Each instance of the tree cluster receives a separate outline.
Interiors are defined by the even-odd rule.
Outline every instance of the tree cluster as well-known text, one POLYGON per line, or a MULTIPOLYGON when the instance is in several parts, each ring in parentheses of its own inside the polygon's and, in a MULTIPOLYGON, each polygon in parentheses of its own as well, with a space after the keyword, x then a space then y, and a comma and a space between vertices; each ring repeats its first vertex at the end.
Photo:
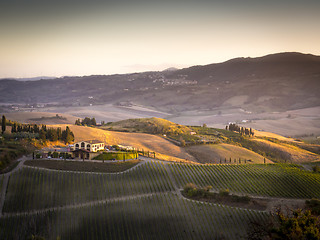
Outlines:
POLYGON ((230 126, 226 126, 226 130, 233 131, 240 133, 241 135, 254 136, 254 132, 252 128, 246 128, 238 126, 237 124, 232 123, 230 124, 228 125, 230 126))
POLYGON ((274 214, 272 216, 268 223, 252 222, 248 234, 248 239, 283 239, 294 240, 298 239, 301 240, 320 239, 320 220, 319 216, 312 214, 310 210, 303 211, 300 209, 296 210, 293 210, 290 215, 285 215, 279 210, 274 214))
POLYGON ((67 125, 66 130, 63 130, 62 132, 61 128, 56 128, 58 129, 52 128, 47 128, 45 127, 47 126, 43 125, 39 133, 39 138, 44 141, 48 140, 51 141, 59 141, 57 140, 63 141, 66 143, 70 143, 74 141, 74 135, 73 133, 67 125))
POLYGON ((39 133, 40 129, 41 126, 39 126, 36 124, 22 124, 14 122, 12 124, 11 132, 14 133, 26 132, 33 133, 39 133))
POLYGON ((90 126, 94 126, 98 125, 96 123, 96 119, 94 117, 90 119, 89 117, 86 117, 82 120, 78 119, 75 121, 75 125, 90 126))
POLYGON ((74 141, 74 135, 73 133, 67 125, 66 130, 61 131, 63 130, 60 128, 49 128, 48 129, 46 125, 28 124, 24 124, 13 122, 11 132, 14 133, 20 133, 25 132, 39 134, 39 139, 45 141, 47 140, 52 141, 63 141, 66 143, 70 143, 74 141))

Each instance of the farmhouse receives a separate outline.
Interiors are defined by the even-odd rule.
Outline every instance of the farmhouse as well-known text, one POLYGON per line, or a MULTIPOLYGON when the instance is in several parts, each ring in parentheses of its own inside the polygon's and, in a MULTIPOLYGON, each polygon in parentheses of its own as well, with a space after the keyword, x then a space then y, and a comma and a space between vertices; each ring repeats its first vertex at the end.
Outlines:
POLYGON ((97 152, 101 150, 104 150, 105 145, 103 142, 96 140, 91 140, 87 141, 83 141, 74 143, 71 150, 74 158, 87 159, 91 159, 98 154, 97 152))

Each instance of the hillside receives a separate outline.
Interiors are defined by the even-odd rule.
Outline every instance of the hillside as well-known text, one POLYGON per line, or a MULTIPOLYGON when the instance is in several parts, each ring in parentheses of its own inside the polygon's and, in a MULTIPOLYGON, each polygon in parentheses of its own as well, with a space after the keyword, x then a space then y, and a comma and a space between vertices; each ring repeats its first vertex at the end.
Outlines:
MULTIPOLYGON (((189 154, 182 148, 158 136, 153 135, 149 134, 139 133, 129 133, 110 131, 103 130, 95 128, 80 126, 72 125, 68 125, 75 136, 75 141, 81 141, 85 140, 96 139, 104 142, 109 145, 119 144, 127 146, 131 146, 148 151, 156 152, 156 157, 160 159, 172 161, 190 161, 197 162, 195 158, 189 154)), ((60 127, 65 128, 66 125, 51 125, 47 127, 60 127)))
POLYGON ((280 53, 257 58, 238 58, 221 63, 202 66, 196 66, 175 71, 154 72, 101 76, 67 77, 49 80, 29 81, 1 80, 0 95, 0 102, 22 104, 49 103, 60 106, 86 106, 110 103, 123 106, 129 106, 133 104, 153 107, 164 112, 177 113, 185 111, 222 108, 226 109, 240 106, 250 111, 260 112, 265 111, 281 111, 312 107, 320 105, 318 93, 320 89, 320 57, 307 54, 293 53, 280 53))
POLYGON ((280 162, 301 163, 315 161, 320 159, 318 145, 315 145, 298 142, 291 138, 287 138, 277 134, 266 132, 255 131, 255 137, 250 137, 242 136, 238 133, 221 129, 211 128, 204 126, 186 126, 177 124, 164 119, 156 118, 144 118, 140 119, 130 119, 117 122, 112 122, 98 128, 70 125, 71 130, 75 133, 76 141, 92 139, 97 139, 111 145, 116 144, 127 145, 143 149, 147 151, 155 151, 161 159, 176 158, 183 159, 203 163, 220 163, 220 159, 245 159, 250 160, 254 163, 262 163, 265 157, 267 162, 280 162))
POLYGON ((320 155, 311 152, 290 144, 273 142, 274 141, 269 141, 265 139, 254 139, 253 141, 257 143, 262 151, 264 151, 272 153, 272 156, 276 157, 276 158, 284 160, 285 162, 296 163, 302 163, 315 161, 320 160, 320 155))
POLYGON ((192 130, 189 128, 183 125, 177 124, 164 119, 153 117, 154 118, 149 118, 129 119, 125 120, 116 122, 109 123, 105 126, 101 127, 103 129, 113 130, 118 131, 135 132, 139 132, 155 134, 170 134, 174 135, 181 134, 189 134, 192 130))
POLYGON ((45 124, 73 124, 77 118, 74 116, 67 114, 54 113, 46 112, 12 112, 10 113, 4 113, 7 119, 15 121, 22 123, 26 123, 45 124))
POLYGON ((155 134, 160 135, 174 142, 180 146, 182 140, 186 142, 199 140, 199 138, 195 136, 191 135, 192 129, 186 126, 174 123, 170 121, 164 119, 158 118, 152 117, 154 118, 147 118, 131 119, 115 122, 109 123, 105 126, 99 127, 102 129, 115 131, 128 132, 139 132, 144 133, 155 134))
MULTIPOLYGON (((204 145, 198 145, 187 147, 186 150, 189 154, 193 155, 200 163, 221 163, 226 163, 230 163, 230 157, 233 164, 235 160, 239 164, 239 158, 242 163, 244 163, 246 159, 246 163, 264 163, 264 157, 256 153, 245 148, 233 145, 222 143, 224 144, 204 145)), ((266 163, 272 163, 270 160, 266 159, 266 163)))

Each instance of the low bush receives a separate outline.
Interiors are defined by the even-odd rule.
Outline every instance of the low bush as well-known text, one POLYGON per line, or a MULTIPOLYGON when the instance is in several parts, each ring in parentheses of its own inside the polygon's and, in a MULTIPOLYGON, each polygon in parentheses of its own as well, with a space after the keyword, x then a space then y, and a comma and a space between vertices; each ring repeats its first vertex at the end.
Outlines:
POLYGON ((318 165, 314 166, 313 166, 312 170, 313 168, 313 172, 318 173, 320 173, 320 166, 318 165))
POLYGON ((312 199, 310 200, 306 200, 306 207, 311 210, 312 214, 319 215, 320 215, 320 200, 318 199, 312 199))
POLYGON ((220 189, 219 194, 219 195, 224 197, 225 196, 229 196, 230 192, 229 189, 220 189))

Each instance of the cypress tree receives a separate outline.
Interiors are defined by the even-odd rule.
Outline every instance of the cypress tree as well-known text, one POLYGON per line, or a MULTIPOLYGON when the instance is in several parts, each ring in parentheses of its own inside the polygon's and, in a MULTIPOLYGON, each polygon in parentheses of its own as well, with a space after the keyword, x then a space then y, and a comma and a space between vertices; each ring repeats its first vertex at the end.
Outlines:
POLYGON ((12 127, 11 132, 13 133, 17 132, 17 125, 15 122, 12 127))
POLYGON ((2 134, 5 132, 6 128, 6 118, 3 114, 2 119, 2 134))
POLYGON ((95 126, 96 126, 96 119, 94 118, 93 117, 90 121, 90 125, 95 126))
POLYGON ((39 133, 39 136, 40 140, 46 141, 46 133, 43 128, 42 128, 39 133))

